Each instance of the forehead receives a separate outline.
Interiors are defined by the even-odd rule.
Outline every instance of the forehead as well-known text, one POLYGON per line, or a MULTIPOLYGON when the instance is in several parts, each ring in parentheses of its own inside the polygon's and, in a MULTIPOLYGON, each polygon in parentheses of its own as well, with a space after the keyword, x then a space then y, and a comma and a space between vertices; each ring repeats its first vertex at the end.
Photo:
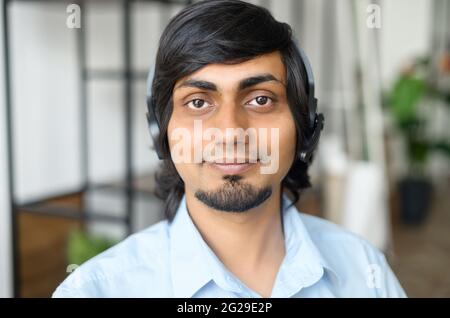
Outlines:
POLYGON ((199 79, 215 83, 220 88, 235 87, 240 80, 256 74, 260 74, 264 73, 271 74, 283 83, 286 83, 286 72, 282 57, 278 50, 274 52, 268 53, 237 64, 210 64, 185 77, 179 79, 175 85, 175 87, 182 82, 191 79, 199 79))

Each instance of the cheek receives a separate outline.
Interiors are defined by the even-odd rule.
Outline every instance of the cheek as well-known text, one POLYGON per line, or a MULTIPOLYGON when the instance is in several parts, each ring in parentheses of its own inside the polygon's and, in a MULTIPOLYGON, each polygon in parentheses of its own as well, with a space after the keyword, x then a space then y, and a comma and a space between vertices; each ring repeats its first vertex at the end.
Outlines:
POLYGON ((174 141, 169 137, 172 136, 174 131, 176 127, 175 121, 173 117, 175 117, 172 115, 168 123, 167 132, 167 138, 169 146, 169 148, 172 148, 174 141))
POLYGON ((193 157, 195 144, 193 143, 194 137, 194 126, 184 122, 181 120, 174 114, 169 121, 167 130, 169 147, 171 151, 172 160, 177 171, 184 183, 186 187, 198 188, 201 184, 198 182, 202 180, 202 170, 199 170, 199 163, 192 163, 192 157, 188 159, 183 156, 185 150, 193 157), (175 153, 181 154, 180 160, 176 160, 176 155, 175 153), (180 153, 179 149, 182 149, 180 153))
MULTIPOLYGON (((171 118, 169 121, 167 131, 168 141, 170 152, 173 148, 174 150, 174 145, 181 141, 173 137, 181 135, 177 132, 177 121, 175 120, 173 114, 171 118)), ((181 162, 179 162, 173 158, 172 154, 171 153, 172 159, 172 160, 177 171, 183 181, 190 178, 190 172, 189 165, 185 163, 181 162)))
MULTIPOLYGON (((269 145, 270 161, 264 161, 264 154, 268 154, 264 151, 264 147, 259 149, 262 153, 261 159, 263 160, 262 163, 261 177, 271 178, 275 181, 281 181, 286 175, 292 165, 293 160, 295 156, 296 140, 296 129, 294 121, 289 111, 272 117, 270 123, 270 128, 268 128, 270 144, 269 145)), ((258 147, 262 147, 260 143, 258 147)))
POLYGON ((287 173, 293 162, 295 156, 296 144, 296 129, 295 124, 291 116, 288 121, 287 119, 280 127, 279 145, 280 163, 280 170, 283 174, 287 174, 287 173))
POLYGON ((293 155, 295 151, 296 141, 296 129, 294 123, 289 122, 284 126, 280 130, 280 153, 285 155, 289 154, 293 155))

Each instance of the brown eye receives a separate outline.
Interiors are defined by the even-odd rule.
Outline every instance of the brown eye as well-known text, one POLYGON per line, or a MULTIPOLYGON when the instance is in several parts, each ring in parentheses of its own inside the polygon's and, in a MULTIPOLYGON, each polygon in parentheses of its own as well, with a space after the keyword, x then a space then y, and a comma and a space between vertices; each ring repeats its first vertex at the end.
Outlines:
POLYGON ((251 101, 247 103, 254 106, 265 106, 269 104, 272 100, 273 99, 267 96, 259 96, 255 98, 251 100, 251 101))
POLYGON ((267 102, 268 101, 268 97, 264 96, 260 96, 256 98, 256 102, 260 105, 265 105, 267 102))
POLYGON ((210 106, 211 105, 204 100, 202 99, 194 99, 192 100, 186 104, 189 108, 194 109, 203 109, 210 106))

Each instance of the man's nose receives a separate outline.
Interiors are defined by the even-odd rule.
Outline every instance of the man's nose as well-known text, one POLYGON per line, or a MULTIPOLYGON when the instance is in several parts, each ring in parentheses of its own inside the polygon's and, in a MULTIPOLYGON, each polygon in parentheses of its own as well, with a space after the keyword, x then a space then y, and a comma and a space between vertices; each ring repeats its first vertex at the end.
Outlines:
POLYGON ((248 120, 246 112, 244 108, 240 105, 232 103, 227 104, 222 106, 216 114, 214 124, 216 128, 220 129, 225 139, 224 142, 231 142, 235 143, 237 140, 239 127, 245 131, 248 127, 248 120))

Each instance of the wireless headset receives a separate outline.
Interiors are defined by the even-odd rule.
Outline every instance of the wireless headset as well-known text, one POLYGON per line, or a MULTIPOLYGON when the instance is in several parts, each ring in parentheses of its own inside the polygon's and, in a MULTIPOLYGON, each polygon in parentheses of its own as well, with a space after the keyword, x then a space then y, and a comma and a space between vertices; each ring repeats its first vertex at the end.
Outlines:
MULTIPOLYGON (((309 133, 306 134, 306 138, 298 152, 299 159, 304 162, 309 164, 312 156, 316 148, 320 138, 321 132, 324 126, 324 118, 323 114, 317 112, 317 99, 314 95, 314 90, 315 86, 312 68, 306 55, 301 48, 296 45, 294 45, 301 57, 301 63, 304 67, 306 72, 306 77, 307 101, 309 117, 309 133)), ((151 91, 153 79, 153 70, 150 70, 147 81, 147 119, 149 132, 159 159, 166 159, 160 140, 160 124, 155 112, 155 104, 151 94, 151 91)))
POLYGON ((298 51, 301 57, 302 63, 304 67, 306 72, 307 101, 309 117, 309 125, 310 123, 309 132, 310 132, 309 136, 303 143, 298 155, 299 155, 300 160, 308 164, 316 148, 320 138, 321 132, 324 126, 324 115, 321 113, 317 113, 317 105, 318 101, 314 94, 315 90, 315 85, 312 68, 308 59, 306 55, 302 49, 299 46, 295 45, 294 46, 298 51))

